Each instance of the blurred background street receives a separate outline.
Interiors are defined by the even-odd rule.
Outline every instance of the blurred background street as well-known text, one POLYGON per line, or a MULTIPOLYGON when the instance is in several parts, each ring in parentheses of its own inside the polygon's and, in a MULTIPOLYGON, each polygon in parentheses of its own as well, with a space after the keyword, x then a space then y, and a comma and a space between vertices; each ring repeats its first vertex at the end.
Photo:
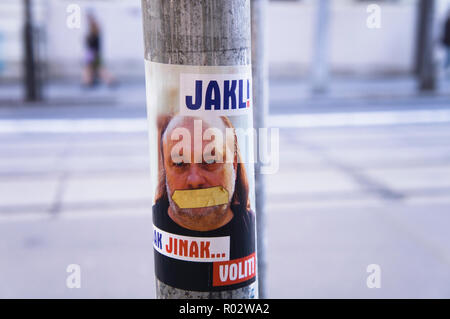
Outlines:
MULTIPOLYGON (((382 28, 373 30, 366 27, 368 1, 338 0, 330 3, 329 57, 318 64, 327 66, 326 76, 314 76, 314 32, 318 18, 315 1, 270 1, 267 26, 269 75, 269 126, 280 129, 279 172, 267 176, 267 298, 450 298, 450 72, 444 68, 446 51, 439 41, 450 3, 446 0, 435 1, 433 21, 420 22, 422 1, 373 1, 381 7, 382 28), (370 263, 381 266, 381 288, 369 289, 366 284, 370 263), (421 24, 432 29, 432 54, 418 44, 421 24)), ((23 85, 21 67, 24 57, 20 37, 23 7, 14 0, 0 3, 0 124, 0 298, 155 298, 151 222, 151 200, 140 1, 78 1, 83 11, 92 10, 98 15, 105 32, 105 61, 119 82, 117 86, 102 84, 92 87, 81 86, 83 27, 79 30, 66 27, 67 7, 72 1, 33 1, 36 24, 45 36, 41 42, 42 97, 26 102, 27 87, 23 85), (66 284, 68 264, 80 264, 82 280, 80 289, 68 289, 66 284), (117 28, 117 20, 130 22, 126 28, 117 28)))

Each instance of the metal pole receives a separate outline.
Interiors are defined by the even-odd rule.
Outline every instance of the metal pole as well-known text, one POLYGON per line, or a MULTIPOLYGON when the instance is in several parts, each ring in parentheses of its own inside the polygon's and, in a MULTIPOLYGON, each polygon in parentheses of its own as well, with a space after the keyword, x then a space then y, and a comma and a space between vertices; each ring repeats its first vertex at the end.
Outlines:
MULTIPOLYGON (((142 0, 145 50, 145 60, 163 64, 189 66, 247 66, 251 64, 251 55, 250 0, 194 0, 142 0)), ((179 298, 183 299, 200 298, 214 298, 229 299, 252 298, 258 297, 258 287, 257 280, 245 286, 235 289, 228 290, 200 291, 187 290, 173 287, 156 278, 156 292, 157 298, 179 298)), ((186 276, 193 276, 187 272, 186 276)))
POLYGON ((423 14, 425 11, 424 7, 426 6, 426 1, 419 0, 416 5, 417 12, 416 15, 417 22, 416 25, 416 37, 415 52, 414 69, 413 71, 416 76, 419 76, 422 68, 423 54, 424 40, 425 36, 424 32, 425 30, 424 25, 425 19, 423 19, 423 14))
MULTIPOLYGON (((267 49, 267 42, 265 39, 266 14, 268 0, 251 0, 251 7, 252 48, 252 67, 253 83, 254 125, 255 129, 266 128, 266 119, 268 112, 268 78, 267 49)), ((266 278, 267 268, 266 251, 267 241, 265 215, 266 217, 265 202, 266 195, 264 175, 261 174, 261 161, 257 161, 255 167, 256 210, 258 213, 257 232, 258 260, 258 274, 259 298, 266 298, 266 278)))
POLYGON ((312 72, 313 80, 313 91, 317 93, 322 93, 326 91, 328 82, 328 48, 329 32, 330 0, 317 0, 316 29, 314 48, 313 68, 312 72))
POLYGON ((420 17, 419 25, 421 29, 419 32, 421 39, 419 42, 422 46, 418 47, 419 52, 416 54, 420 58, 418 65, 419 87, 421 91, 430 91, 436 89, 436 79, 437 75, 436 65, 434 59, 434 33, 433 35, 434 28, 435 0, 421 0, 420 17))
POLYGON ((32 5, 30 0, 24 0, 24 72, 23 77, 25 89, 25 97, 26 101, 36 101, 40 99, 39 88, 36 66, 34 46, 33 28, 32 15, 32 5))

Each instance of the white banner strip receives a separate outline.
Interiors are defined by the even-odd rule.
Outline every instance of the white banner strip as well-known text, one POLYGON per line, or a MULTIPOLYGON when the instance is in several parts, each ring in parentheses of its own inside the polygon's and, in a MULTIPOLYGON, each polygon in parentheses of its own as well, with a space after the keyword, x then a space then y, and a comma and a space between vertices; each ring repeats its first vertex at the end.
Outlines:
POLYGON ((172 234, 161 230, 153 225, 153 246, 158 252, 166 256, 177 259, 186 261, 203 262, 229 261, 230 238, 229 236, 223 237, 191 237, 172 234))

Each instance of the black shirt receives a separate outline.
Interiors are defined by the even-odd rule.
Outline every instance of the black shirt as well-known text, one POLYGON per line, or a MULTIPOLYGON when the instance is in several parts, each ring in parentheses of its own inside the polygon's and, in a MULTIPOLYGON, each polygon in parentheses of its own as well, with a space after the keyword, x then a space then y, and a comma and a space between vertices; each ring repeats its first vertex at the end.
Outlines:
POLYGON ((87 37, 86 42, 87 48, 88 48, 97 54, 99 54, 100 50, 100 38, 98 35, 94 34, 91 34, 87 37))
POLYGON ((167 200, 158 200, 153 207, 153 222, 155 226, 167 232, 179 235, 195 237, 213 237, 230 236, 230 259, 235 259, 245 257, 255 252, 255 214, 251 211, 241 210, 239 205, 231 205, 231 209, 234 215, 231 221, 225 225, 217 229, 210 231, 195 231, 184 228, 175 223, 168 214, 168 210, 169 204, 167 200))
POLYGON ((443 41, 443 44, 448 47, 450 47, 450 16, 449 16, 446 21, 445 26, 443 41))
MULTIPOLYGON (((251 211, 245 209, 241 209, 239 205, 232 205, 231 208, 234 215, 231 221, 225 225, 215 230, 202 232, 189 230, 180 226, 173 221, 168 214, 168 210, 169 204, 167 198, 157 201, 153 207, 153 224, 161 230, 174 234, 195 237, 215 237, 230 236, 230 260, 236 259, 248 256, 255 252, 255 214, 251 211)), ((247 281, 228 286, 216 287, 213 286, 213 262, 196 262, 180 260, 166 256, 154 249, 155 272, 157 279, 170 286, 191 291, 220 291, 226 289, 234 289, 246 286, 251 282, 255 282, 255 276, 247 281)))

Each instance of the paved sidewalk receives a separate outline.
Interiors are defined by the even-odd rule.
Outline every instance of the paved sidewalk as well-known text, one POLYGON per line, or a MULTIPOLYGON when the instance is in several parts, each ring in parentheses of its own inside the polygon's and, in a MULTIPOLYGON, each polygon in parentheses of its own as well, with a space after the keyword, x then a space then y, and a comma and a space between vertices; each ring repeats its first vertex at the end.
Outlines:
MULTIPOLYGON (((448 106, 448 101, 450 97, 450 77, 441 79, 436 91, 431 93, 417 91, 417 82, 412 76, 380 77, 351 77, 335 76, 330 80, 329 89, 321 94, 314 94, 311 88, 311 83, 306 79, 301 78, 285 79, 272 78, 269 82, 270 92, 269 96, 271 114, 280 114, 338 112, 348 112, 361 111, 361 107, 367 111, 400 110, 414 108, 418 105, 425 105, 429 108, 437 109, 448 106)), ((145 103, 145 78, 122 83, 117 88, 109 88, 103 85, 90 89, 82 88, 78 83, 70 82, 52 82, 47 84, 44 90, 44 101, 36 103, 23 103, 22 87, 18 84, 0 84, 0 117, 34 116, 30 109, 37 108, 42 112, 41 117, 64 117, 71 116, 80 117, 84 116, 99 117, 144 117, 146 113, 141 110, 145 103), (88 112, 89 107, 94 110, 88 112)))
MULTIPOLYGON (((267 176, 268 198, 268 295, 275 298, 354 297, 390 298, 395 297, 450 297, 450 258, 448 226, 450 222, 450 124, 379 127, 286 129, 280 131, 280 169, 276 174, 267 176), (382 289, 367 289, 367 264, 379 264, 382 270, 382 289)), ((0 134, 0 192, 2 196, 0 208, 0 254, 8 257, 0 260, 0 297, 154 297, 153 265, 151 247, 151 224, 147 136, 145 132, 129 134, 0 134), (71 262, 82 266, 82 288, 77 290, 65 288, 66 268, 71 262)))
POLYGON ((145 105, 145 78, 132 80, 132 81, 121 83, 115 87, 109 87, 105 85, 101 85, 91 88, 86 88, 75 82, 50 82, 45 85, 43 91, 43 100, 31 103, 24 103, 24 98, 23 89, 20 83, 0 84, 0 110, 12 108, 18 111, 19 116, 23 109, 50 109, 54 110, 57 116, 61 116, 66 112, 71 113, 71 110, 85 109, 89 107, 100 108, 113 108, 117 107, 131 109, 145 105))
MULTIPOLYGON (((334 97, 325 97, 309 108, 302 109, 292 85, 287 98, 276 88, 272 89, 270 121, 280 122, 279 167, 277 174, 267 175, 268 297, 277 298, 399 298, 450 298, 450 235, 447 228, 450 223, 450 117, 441 119, 450 110, 445 93, 434 96, 401 96, 397 98, 379 98, 376 105, 366 98, 334 97), (366 267, 377 263, 382 269, 380 289, 368 289, 366 267), (376 119, 380 114, 391 115, 390 122, 364 123, 360 119, 376 119), (426 113, 429 121, 417 121, 426 113), (290 106, 282 106, 289 101, 298 101, 290 106), (308 126, 313 120, 322 125, 308 126), (322 123, 327 117, 330 121, 326 126, 322 123), (345 108, 344 101, 353 103, 345 108)), ((128 98, 125 89, 116 95, 114 104, 0 106, 0 256, 6 256, 0 259, 0 297, 38 297, 79 298, 154 297, 154 284, 151 227, 151 206, 147 133, 145 127, 145 102, 141 87, 133 85, 128 98), (74 263, 82 266, 82 289, 66 288, 66 266, 74 263), (98 128, 89 130, 88 124, 98 128)))

